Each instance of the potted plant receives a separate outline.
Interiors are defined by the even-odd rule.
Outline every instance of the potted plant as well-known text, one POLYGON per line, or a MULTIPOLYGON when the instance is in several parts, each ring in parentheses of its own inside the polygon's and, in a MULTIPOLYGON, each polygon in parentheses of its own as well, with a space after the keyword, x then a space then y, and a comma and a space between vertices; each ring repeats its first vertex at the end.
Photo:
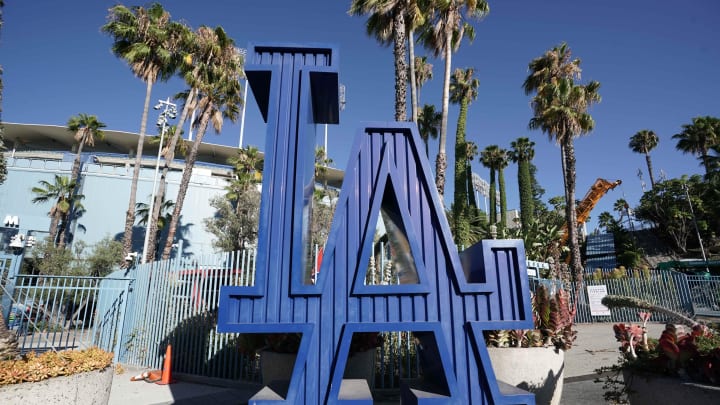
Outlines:
MULTIPOLYGON (((268 384, 274 381, 289 381, 293 370, 302 335, 298 333, 276 333, 274 334, 245 334, 239 335, 239 347, 244 354, 255 355, 259 357, 261 375, 263 384, 268 384)), ((366 379, 370 387, 374 387, 375 363, 377 349, 383 342, 381 334, 376 332, 355 333, 350 346, 349 356, 343 378, 366 379)))
POLYGON ((16 359, 0 361, 0 403, 82 404, 108 403, 113 375, 111 367, 113 355, 98 348, 91 348, 81 351, 69 350, 56 352, 50 351, 37 356, 33 351, 16 359), (28 401, 33 398, 36 402, 28 401))
POLYGON ((486 332, 485 339, 497 378, 502 381, 534 393, 538 404, 559 404, 563 385, 564 352, 572 347, 577 332, 573 329, 575 311, 571 306, 567 294, 562 288, 552 295, 547 287, 540 285, 531 298, 533 314, 534 330, 502 330, 486 332))
POLYGON ((636 298, 610 295, 605 297, 602 302, 609 307, 629 307, 645 310, 638 313, 641 324, 614 324, 613 328, 616 339, 620 344, 621 357, 617 365, 600 369, 599 372, 614 371, 604 381, 608 390, 605 395, 607 399, 641 404, 650 403, 713 403, 720 397, 720 334, 707 326, 683 315, 636 298), (661 312, 671 317, 679 323, 668 323, 658 339, 647 336, 647 323, 651 316, 650 311, 661 312))

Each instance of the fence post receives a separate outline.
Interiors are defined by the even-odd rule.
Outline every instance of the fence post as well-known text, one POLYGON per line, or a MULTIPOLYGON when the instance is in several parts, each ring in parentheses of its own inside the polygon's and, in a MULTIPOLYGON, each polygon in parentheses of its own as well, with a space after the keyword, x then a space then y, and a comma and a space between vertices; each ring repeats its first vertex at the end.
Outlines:
POLYGON ((120 295, 122 298, 119 304, 119 310, 120 312, 118 321, 114 328, 115 342, 114 355, 113 360, 114 364, 119 362, 119 355, 122 342, 122 336, 124 329, 124 324, 125 312, 127 308, 128 297, 129 293, 129 288, 130 280, 124 280, 125 287, 124 291, 120 295))
POLYGON ((691 297, 691 293, 688 278, 685 274, 678 272, 674 272, 670 274, 672 274, 674 279, 680 304, 684 310, 691 314, 694 314, 694 308, 691 297))
MULTIPOLYGON (((14 291, 17 280, 16 276, 19 274, 24 255, 21 252, 20 254, 8 255, 0 255, 0 260, 9 258, 11 262, 9 267, 7 267, 8 272, 5 284, 0 292, 2 296, 2 301, 0 302, 2 309, 5 322, 9 323, 9 315, 12 309, 14 291)), ((0 280, 2 280, 2 274, 0 274, 0 280)))

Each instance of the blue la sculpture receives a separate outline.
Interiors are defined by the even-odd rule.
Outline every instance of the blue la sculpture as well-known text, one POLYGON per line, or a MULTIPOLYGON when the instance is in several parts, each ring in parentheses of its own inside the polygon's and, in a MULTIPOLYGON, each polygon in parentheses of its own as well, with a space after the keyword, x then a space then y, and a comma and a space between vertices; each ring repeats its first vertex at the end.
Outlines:
POLYGON ((357 131, 319 272, 312 283, 307 275, 314 264, 309 250, 312 194, 314 189, 314 152, 316 123, 338 123, 338 51, 330 46, 273 44, 249 46, 246 74, 267 126, 267 132, 255 280, 253 287, 227 286, 221 288, 217 331, 231 333, 302 333, 302 340, 284 399, 266 387, 251 399, 251 403, 323 404, 328 403, 372 404, 372 398, 366 383, 358 389, 355 380, 342 380, 354 333, 411 331, 417 342, 422 379, 401 385, 402 403, 509 404, 535 404, 534 395, 496 381, 482 333, 485 329, 528 329, 533 327, 523 243, 518 240, 488 240, 477 244, 459 254, 454 244, 425 153, 414 123, 370 123, 357 131), (378 223, 382 223, 397 264, 396 284, 382 285, 368 283, 378 223))

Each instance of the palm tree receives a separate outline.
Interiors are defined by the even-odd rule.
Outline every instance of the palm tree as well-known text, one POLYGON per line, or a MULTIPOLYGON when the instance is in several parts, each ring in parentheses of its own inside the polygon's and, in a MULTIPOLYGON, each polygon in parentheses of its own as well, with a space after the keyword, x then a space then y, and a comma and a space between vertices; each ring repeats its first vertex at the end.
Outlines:
MULTIPOLYGON (((3 131, 2 125, 2 121, 0 119, 0 185, 4 183, 7 177, 7 172, 6 163, 4 157, 3 150, 5 149, 4 144, 4 140, 2 135, 3 131)), ((0 81, 0 93, 2 90, 2 84, 0 81)), ((2 71, 0 66, 0 76, 2 71)), ((0 103, 1 101, 1 94, 0 96, 0 103)))
POLYGON ((498 184, 500 204, 500 229, 504 231, 507 227, 507 202, 506 189, 504 177, 504 170, 509 164, 509 152, 504 149, 500 149, 497 155, 495 164, 498 175, 498 184))
POLYGON ((525 137, 520 137, 511 143, 512 150, 509 156, 512 161, 518 165, 518 184, 520 200, 520 215, 521 227, 524 229, 529 229, 530 223, 534 221, 534 202, 532 186, 531 162, 534 157, 534 145, 536 144, 525 137))
POLYGON ((476 216, 477 202, 475 196, 472 178, 472 168, 471 163, 479 154, 478 145, 472 141, 465 141, 466 149, 465 153, 466 161, 466 165, 465 172, 466 184, 465 188, 468 194, 469 216, 476 216))
POLYGON ((502 150, 498 145, 489 145, 480 154, 480 161, 483 166, 490 169, 489 198, 490 201, 489 206, 489 222, 492 226, 497 223, 497 197, 496 193, 497 189, 496 177, 498 160, 502 150))
MULTIPOLYGON (((77 184, 74 188, 73 194, 70 197, 69 202, 70 208, 66 214, 65 212, 58 225, 58 236, 57 247, 61 249, 65 248, 66 244, 72 240, 72 234, 70 233, 72 221, 75 221, 83 215, 87 211, 81 201, 86 197, 84 195, 77 192, 77 184)), ((85 227, 79 224, 78 227, 84 231, 85 227)))
POLYGON ((571 261, 571 271, 575 282, 582 281, 582 273, 576 216, 575 185, 576 178, 575 165, 574 138, 589 133, 594 127, 594 121, 588 112, 589 106, 601 100, 598 91, 600 84, 594 80, 585 85, 575 85, 575 77, 579 78, 581 70, 579 59, 571 60, 571 52, 567 44, 563 43, 528 63, 530 72, 523 85, 526 94, 536 93, 532 100, 533 116, 529 123, 529 129, 539 129, 548 135, 549 139, 560 145, 566 206, 565 211, 565 219, 568 226, 568 239, 571 261))
POLYGON ((108 22, 101 29, 113 38, 112 52, 130 65, 132 72, 146 84, 146 92, 137 147, 128 208, 126 215, 123 243, 123 256, 127 255, 132 247, 132 235, 135 211, 137 188, 152 88, 155 82, 168 80, 176 70, 178 49, 184 28, 181 24, 171 21, 169 13, 158 3, 154 3, 147 8, 136 6, 129 8, 119 4, 109 9, 108 22))
POLYGON ((606 232, 609 231, 615 222, 614 218, 611 216, 613 215, 606 211, 604 211, 599 214, 598 219, 598 226, 604 228, 605 228, 606 232))
MULTIPOLYGON (((158 246, 161 234, 166 225, 170 223, 174 204, 173 200, 163 200, 160 211, 162 215, 156 220, 155 234, 153 238, 149 239, 149 245, 152 241, 152 260, 157 259, 154 257, 157 252, 159 246, 158 246)), ((137 220, 137 224, 146 228, 146 233, 151 231, 147 226, 151 218, 151 214, 149 204, 141 202, 137 202, 135 211, 137 220)))
POLYGON ((366 33, 376 39, 381 45, 388 46, 393 43, 393 49, 395 72, 395 121, 406 121, 406 102, 407 94, 406 85, 408 81, 406 63, 406 17, 409 11, 410 3, 416 3, 408 0, 353 0, 348 13, 353 16, 369 15, 366 25, 366 33))
POLYGON ((458 121, 456 130, 455 151, 455 166, 453 215, 456 226, 455 243, 462 246, 468 243, 464 229, 470 228, 464 217, 468 207, 467 170, 468 163, 467 154, 467 147, 465 139, 465 133, 468 105, 477 98, 479 84, 479 80, 473 77, 474 68, 461 69, 457 68, 453 75, 450 86, 450 101, 460 106, 458 121))
POLYGON ((659 139, 657 135, 651 130, 644 129, 638 132, 630 138, 629 146, 634 153, 641 153, 645 155, 649 175, 651 183, 651 187, 654 187, 655 183, 652 167, 650 152, 652 150, 657 146, 659 139))
MULTIPOLYGON (((0 303, 0 361, 5 360, 14 360, 19 354, 17 338, 14 332, 7 329, 3 314, 4 310, 0 303)), ((4 146, 2 134, 2 120, 0 115, 0 184, 3 184, 6 178, 7 171, 3 153, 4 146)), ((0 114, 2 111, 2 92, 3 88, 2 77, 2 66, 0 66, 0 114)), ((2 26, 2 9, 4 6, 4 1, 0 0, 0 29, 2 26)))
POLYGON ((418 105, 420 98, 420 91, 426 82, 432 79, 433 75, 433 65, 427 62, 427 56, 420 57, 416 56, 412 65, 415 71, 410 74, 410 78, 415 77, 415 89, 411 91, 413 95, 413 104, 417 104, 413 108, 417 110, 417 114, 418 115, 416 121, 418 120, 423 110, 418 110, 418 105))
POLYGON ((625 216, 628 212, 629 205, 626 200, 621 198, 621 199, 616 200, 616 201, 613 206, 613 210, 617 212, 619 214, 618 223, 622 223, 622 221, 625 216))
MULTIPOLYGON (((432 69, 432 65, 426 64, 422 66, 418 66, 418 59, 415 55, 415 41, 414 31, 425 24, 430 2, 425 0, 406 0, 406 10, 407 14, 405 18, 408 44, 408 55, 410 63, 408 63, 409 71, 408 79, 411 84, 411 114, 412 122, 417 122, 419 114, 418 105, 419 107, 419 89, 424 82, 428 80, 426 72, 418 72, 418 67, 432 69), (417 78, 422 75, 426 76, 422 78, 417 78)), ((422 57, 419 62, 424 62, 422 57)))
POLYGON ((452 52, 457 51, 463 38, 467 36, 469 40, 474 40, 474 29, 468 20, 472 18, 480 19, 489 13, 489 6, 486 0, 446 0, 430 2, 432 9, 425 12, 429 17, 421 35, 421 39, 426 47, 432 50, 435 57, 442 56, 445 60, 442 106, 442 115, 439 144, 439 149, 436 161, 436 185, 442 201, 444 194, 447 163, 446 147, 447 141, 447 127, 450 91, 452 52))
POLYGON ((206 50, 205 55, 213 55, 210 61, 200 70, 206 70, 206 74, 197 82, 198 94, 197 106, 200 113, 195 139, 186 160, 172 217, 168 232, 168 236, 162 255, 163 260, 167 260, 170 255, 180 215, 189 184, 192 171, 200 145, 210 122, 216 133, 220 133, 225 117, 233 122, 237 119, 243 100, 240 80, 243 76, 243 59, 233 40, 227 36, 222 27, 211 28, 207 27, 199 27, 197 37, 206 50))
POLYGON ((56 247, 58 239, 58 228, 61 222, 63 222, 70 211, 74 199, 81 199, 81 195, 74 194, 75 182, 65 176, 55 175, 53 183, 43 180, 39 181, 40 186, 32 187, 31 192, 36 195, 32 200, 33 203, 44 203, 50 201, 55 201, 48 214, 51 219, 48 238, 56 247))
POLYGON ((689 153, 698 156, 704 166, 707 176, 712 170, 712 165, 711 160, 708 154, 709 150, 720 143, 720 119, 715 117, 707 116, 702 117, 694 117, 691 124, 682 125, 683 131, 671 137, 678 140, 676 148, 684 153, 689 153))
POLYGON ((256 147, 250 146, 245 146, 247 147, 238 149, 238 156, 229 158, 228 162, 233 168, 233 172, 235 177, 226 188, 227 191, 226 196, 229 200, 237 201, 239 195, 248 189, 252 186, 261 182, 261 176, 263 160, 260 156, 259 151, 256 147))
POLYGON ((441 113, 436 111, 434 105, 425 104, 418 117, 418 130, 421 137, 425 144, 426 150, 426 156, 429 156, 429 138, 437 139, 442 116, 441 113))
POLYGON ((95 115, 89 115, 81 113, 76 116, 72 116, 67 123, 67 127, 68 131, 74 133, 74 138, 77 143, 77 147, 76 156, 73 165, 71 177, 75 184, 79 184, 80 165, 81 155, 85 145, 93 147, 96 139, 100 140, 104 139, 104 134, 100 129, 106 127, 105 123, 100 122, 95 115))
MULTIPOLYGON (((4 147, 3 133, 2 122, 2 97, 3 85, 2 78, 3 70, 0 64, 0 185, 3 184, 7 176, 7 171, 6 164, 3 153, 4 147)), ((2 9, 4 6, 4 2, 0 0, 0 29, 2 26, 3 21, 2 16, 2 9)), ((4 325, 0 328, 4 328, 4 325)))
POLYGON ((327 174, 328 168, 333 162, 333 160, 327 156, 326 150, 322 147, 318 147, 315 151, 315 156, 314 173, 315 181, 321 177, 323 178, 323 195, 327 190, 327 174))

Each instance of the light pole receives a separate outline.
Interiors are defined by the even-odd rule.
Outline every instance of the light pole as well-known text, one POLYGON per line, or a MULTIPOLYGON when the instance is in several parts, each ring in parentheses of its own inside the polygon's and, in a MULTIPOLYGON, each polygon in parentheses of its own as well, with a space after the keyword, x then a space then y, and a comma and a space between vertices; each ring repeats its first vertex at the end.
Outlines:
POLYGON ((248 87, 249 83, 247 79, 246 73, 244 71, 245 60, 247 53, 247 49, 241 48, 237 51, 243 56, 243 74, 245 78, 245 85, 243 91, 244 92, 243 97, 243 104, 241 116, 240 131, 239 144, 239 148, 242 149, 243 145, 244 130, 245 124, 246 107, 248 87))
POLYGON ((142 263, 147 263, 147 253, 151 226, 153 222, 154 201, 156 193, 156 187, 163 142, 167 127, 168 120, 176 118, 177 112, 176 104, 170 102, 169 96, 166 100, 160 100, 154 107, 155 110, 163 109, 158 118, 157 125, 161 129, 160 134, 160 143, 158 147, 158 151, 154 175, 153 186, 148 211, 148 219, 146 223, 146 228, 143 248, 142 263))

